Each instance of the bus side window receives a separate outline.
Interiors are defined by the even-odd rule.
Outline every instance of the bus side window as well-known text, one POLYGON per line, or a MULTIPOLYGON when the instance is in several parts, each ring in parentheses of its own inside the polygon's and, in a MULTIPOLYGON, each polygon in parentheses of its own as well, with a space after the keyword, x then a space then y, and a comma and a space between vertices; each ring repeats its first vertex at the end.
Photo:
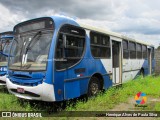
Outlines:
POLYGON ((137 43, 136 49, 137 51, 137 57, 138 59, 142 59, 142 45, 137 43))
POLYGON ((129 57, 128 42, 127 40, 123 40, 123 57, 124 59, 128 59, 129 57))
POLYGON ((111 58, 110 41, 110 37, 106 35, 99 33, 98 33, 91 31, 90 33, 90 37, 91 43, 90 41, 91 45, 91 52, 93 57, 97 59, 101 58, 102 59, 107 59, 111 58))
POLYGON ((85 39, 80 39, 82 38, 72 36, 66 35, 66 46, 65 50, 66 56, 68 59, 72 58, 77 59, 75 58, 79 59, 79 57, 81 57, 83 52, 84 40, 85 39))
POLYGON ((65 69, 71 67, 77 63, 78 63, 78 61, 82 59, 83 51, 84 51, 85 39, 85 30, 81 28, 79 28, 75 26, 68 25, 64 25, 60 30, 58 40, 57 38, 57 42, 55 60, 56 69, 59 70, 65 69))
POLYGON ((129 42, 129 46, 130 54, 130 59, 136 59, 136 44, 133 42, 129 42))

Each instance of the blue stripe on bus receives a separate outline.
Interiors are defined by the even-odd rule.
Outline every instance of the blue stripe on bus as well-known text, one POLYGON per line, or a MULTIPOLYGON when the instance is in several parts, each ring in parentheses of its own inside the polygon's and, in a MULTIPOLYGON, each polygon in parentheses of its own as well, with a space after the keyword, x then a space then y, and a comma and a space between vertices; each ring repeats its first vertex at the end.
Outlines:
POLYGON ((0 76, 2 76, 6 75, 7 72, 5 71, 0 71, 0 76))

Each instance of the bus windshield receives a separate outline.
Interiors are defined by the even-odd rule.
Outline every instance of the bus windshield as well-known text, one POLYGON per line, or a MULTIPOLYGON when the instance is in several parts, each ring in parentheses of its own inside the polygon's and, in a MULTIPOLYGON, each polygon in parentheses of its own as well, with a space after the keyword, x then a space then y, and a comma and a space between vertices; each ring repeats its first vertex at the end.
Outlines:
POLYGON ((29 32, 28 33, 15 35, 15 40, 14 38, 11 50, 12 49, 10 53, 9 64, 9 69, 13 70, 30 71, 35 71, 46 70, 46 66, 48 57, 49 50, 52 39, 53 34, 53 30, 51 31, 45 31, 29 32))
POLYGON ((11 70, 24 71, 46 71, 47 64, 49 51, 53 35, 54 29, 54 23, 52 19, 50 18, 37 18, 39 19, 30 20, 19 24, 14 27, 14 38, 12 44, 12 46, 10 52, 8 68, 11 70))
MULTIPOLYGON (((9 53, 10 48, 12 41, 13 38, 12 37, 10 38, 2 38, 0 41, 1 49, 4 54, 8 55, 9 53)), ((2 55, 0 57, 0 66, 7 66, 7 60, 8 58, 6 56, 2 55)))
POLYGON ((9 51, 11 46, 12 40, 14 38, 8 38, 6 39, 5 37, 5 41, 2 45, 3 48, 2 49, 4 54, 9 54, 9 51), (4 45, 3 46, 3 44, 4 44, 4 45))

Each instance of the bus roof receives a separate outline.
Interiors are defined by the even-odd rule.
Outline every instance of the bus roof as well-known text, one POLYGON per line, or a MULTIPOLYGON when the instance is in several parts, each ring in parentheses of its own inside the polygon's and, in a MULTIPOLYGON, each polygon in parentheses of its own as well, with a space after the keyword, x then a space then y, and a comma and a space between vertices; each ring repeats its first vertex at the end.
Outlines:
POLYGON ((103 29, 96 27, 95 27, 81 23, 82 22, 78 22, 81 27, 91 30, 95 31, 109 35, 120 38, 122 39, 131 41, 146 45, 154 47, 155 46, 144 41, 136 39, 129 37, 126 36, 118 33, 103 29))
POLYGON ((76 22, 79 26, 86 29, 91 30, 102 33, 116 37, 126 40, 132 41, 138 43, 153 47, 155 46, 152 44, 150 44, 147 42, 140 40, 129 37, 126 36, 119 33, 114 32, 104 29, 89 25, 85 24, 82 22, 73 18, 66 16, 52 16, 53 19, 58 19, 56 18, 61 19, 67 19, 68 21, 72 21, 76 22))

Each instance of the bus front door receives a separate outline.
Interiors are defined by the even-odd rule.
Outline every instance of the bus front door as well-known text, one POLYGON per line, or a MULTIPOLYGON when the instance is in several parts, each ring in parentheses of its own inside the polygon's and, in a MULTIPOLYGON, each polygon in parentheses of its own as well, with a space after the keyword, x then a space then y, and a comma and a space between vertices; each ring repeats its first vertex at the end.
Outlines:
POLYGON ((121 57, 122 59, 121 54, 121 43, 122 42, 112 41, 112 58, 113 72, 112 71, 113 75, 113 85, 117 85, 122 83, 122 81, 121 76, 122 74, 121 65, 122 67, 121 62, 121 57))

